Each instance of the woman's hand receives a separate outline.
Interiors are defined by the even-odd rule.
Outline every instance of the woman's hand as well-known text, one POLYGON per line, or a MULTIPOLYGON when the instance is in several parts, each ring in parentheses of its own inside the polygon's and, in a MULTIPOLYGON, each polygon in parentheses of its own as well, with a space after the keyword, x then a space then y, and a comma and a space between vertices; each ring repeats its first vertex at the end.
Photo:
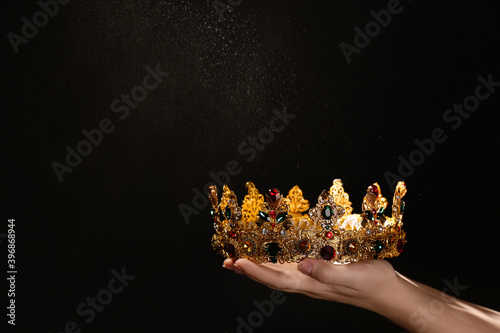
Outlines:
POLYGON ((257 264, 245 259, 240 259, 235 262, 229 259, 225 259, 223 267, 244 275, 271 288, 293 293, 301 293, 311 297, 321 299, 349 304, 375 311, 383 301, 394 295, 401 280, 389 263, 384 260, 369 260, 348 264, 333 264, 316 259, 305 259, 298 264, 257 264))
POLYGON ((297 264, 257 264, 245 259, 239 259, 235 262, 229 259, 224 260, 223 267, 244 275, 271 288, 293 293, 301 293, 314 298, 344 303, 367 309, 378 313, 382 315, 411 332, 441 333, 446 332, 456 333, 461 332, 500 332, 500 314, 496 311, 462 301, 438 291, 432 288, 411 280, 396 272, 386 260, 368 260, 355 263, 341 265, 308 258, 297 264))

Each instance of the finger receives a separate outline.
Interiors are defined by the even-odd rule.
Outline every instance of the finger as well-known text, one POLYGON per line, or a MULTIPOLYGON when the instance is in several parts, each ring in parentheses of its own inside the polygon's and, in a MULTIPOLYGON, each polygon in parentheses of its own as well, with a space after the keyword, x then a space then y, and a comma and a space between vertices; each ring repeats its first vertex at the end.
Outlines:
POLYGON ((233 271, 235 271, 234 262, 232 259, 225 259, 222 266, 223 268, 233 271))
POLYGON ((240 268, 248 277, 255 281, 265 285, 272 289, 276 289, 288 292, 297 293, 302 293, 312 297, 319 298, 319 294, 324 292, 325 286, 316 280, 303 274, 296 269, 297 264, 257 264, 245 259, 240 259, 235 262, 235 266, 240 268))
POLYGON ((297 289, 295 285, 297 279, 301 274, 295 269, 289 269, 291 266, 286 267, 281 264, 257 264, 245 259, 240 259, 235 262, 235 266, 242 270, 248 277, 255 281, 265 285, 272 289, 277 289, 285 291, 291 291, 297 289))
POLYGON ((223 268, 234 271, 233 262, 231 259, 225 259, 222 266, 223 268))
POLYGON ((242 270, 234 265, 234 261, 231 259, 225 259, 223 264, 222 267, 231 271, 233 271, 238 274, 244 274, 242 270))
POLYGON ((309 276, 322 283, 333 285, 349 286, 355 276, 353 269, 354 264, 342 265, 338 265, 316 259, 309 258, 301 261, 298 266, 298 270, 304 274, 309 276))
POLYGON ((235 267, 240 270, 251 279, 274 289, 279 289, 272 287, 276 284, 273 282, 280 278, 280 272, 265 265, 257 264, 246 259, 238 259, 234 264, 235 267))
POLYGON ((264 263, 260 265, 262 265, 270 268, 271 269, 278 271, 284 271, 288 270, 295 271, 297 270, 297 263, 286 263, 280 264, 268 263, 264 263))

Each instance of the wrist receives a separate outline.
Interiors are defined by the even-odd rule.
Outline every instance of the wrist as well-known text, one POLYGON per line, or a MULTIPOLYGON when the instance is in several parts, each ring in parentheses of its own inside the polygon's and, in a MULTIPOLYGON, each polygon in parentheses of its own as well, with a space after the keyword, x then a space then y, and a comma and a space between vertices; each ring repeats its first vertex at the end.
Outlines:
POLYGON ((385 317, 404 328, 411 330, 418 327, 421 320, 426 320, 426 311, 433 303, 437 299, 433 295, 422 290, 421 288, 400 276, 395 272, 394 278, 391 282, 387 284, 387 287, 380 291, 372 301, 367 309, 375 312, 385 317))

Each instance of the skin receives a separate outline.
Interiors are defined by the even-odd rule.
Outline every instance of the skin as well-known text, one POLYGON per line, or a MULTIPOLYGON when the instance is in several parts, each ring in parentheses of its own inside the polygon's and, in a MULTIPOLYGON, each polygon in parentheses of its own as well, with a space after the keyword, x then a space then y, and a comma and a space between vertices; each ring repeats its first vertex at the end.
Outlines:
POLYGON ((332 264, 316 259, 304 259, 300 263, 272 264, 257 264, 245 259, 239 259, 234 262, 230 259, 225 259, 223 267, 238 274, 245 275, 253 280, 270 288, 292 293, 300 293, 314 298, 354 305, 377 313, 387 318, 410 332, 426 333, 461 332, 476 332, 487 333, 500 332, 500 313, 496 311, 466 302, 450 296, 435 289, 411 280, 395 271, 390 263, 384 260, 369 260, 343 265, 332 264))

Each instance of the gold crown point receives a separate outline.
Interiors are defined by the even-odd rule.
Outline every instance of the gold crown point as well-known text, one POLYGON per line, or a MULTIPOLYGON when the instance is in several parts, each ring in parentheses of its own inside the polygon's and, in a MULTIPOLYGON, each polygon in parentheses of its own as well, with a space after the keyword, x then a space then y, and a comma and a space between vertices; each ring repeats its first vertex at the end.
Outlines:
POLYGON ((210 185, 212 186, 209 186, 209 199, 212 206, 213 207, 214 207, 218 206, 217 189, 218 188, 214 185, 210 185))
POLYGON ((290 208, 290 213, 295 214, 299 214, 303 213, 309 209, 309 201, 305 199, 304 199, 302 191, 298 185, 295 185, 289 192, 286 198, 285 199, 286 202, 290 208))
POLYGON ((352 212, 352 204, 349 200, 349 196, 344 190, 342 181, 339 179, 335 179, 332 184, 330 188, 330 192, 333 197, 335 202, 343 206, 346 212, 346 214, 351 214, 352 212))
POLYGON ((244 222, 254 222, 257 218, 257 214, 261 207, 264 203, 264 199, 263 195, 259 193, 259 192, 255 186, 252 182, 247 182, 246 185, 247 190, 247 194, 244 198, 242 206, 242 215, 243 213, 242 220, 244 222))
POLYGON ((406 184, 402 181, 401 181, 397 183, 393 199, 392 213, 392 217, 396 220, 397 223, 402 225, 402 215, 404 212, 405 207, 405 203, 402 199, 406 194, 407 190, 406 188, 406 184))

